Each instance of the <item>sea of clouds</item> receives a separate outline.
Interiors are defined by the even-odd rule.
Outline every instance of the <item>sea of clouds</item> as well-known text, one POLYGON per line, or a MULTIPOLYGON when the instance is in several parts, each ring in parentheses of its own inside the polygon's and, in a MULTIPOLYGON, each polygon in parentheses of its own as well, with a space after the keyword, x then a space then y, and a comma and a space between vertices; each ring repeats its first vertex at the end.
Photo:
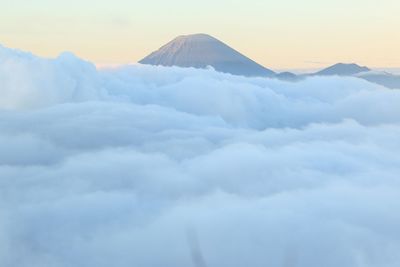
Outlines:
POLYGON ((241 77, 218 73, 210 69, 202 70, 133 65, 101 70, 67 52, 54 59, 46 59, 0 46, 0 266, 7 267, 248 267, 399 267, 400 260, 400 90, 390 90, 356 78, 330 77, 314 77, 295 83, 271 79, 241 77))

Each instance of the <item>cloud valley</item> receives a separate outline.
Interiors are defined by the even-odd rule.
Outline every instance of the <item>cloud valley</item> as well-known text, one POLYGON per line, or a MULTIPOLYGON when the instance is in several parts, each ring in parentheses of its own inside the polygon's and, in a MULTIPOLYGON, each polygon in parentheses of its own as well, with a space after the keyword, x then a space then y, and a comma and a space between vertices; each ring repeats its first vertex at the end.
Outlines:
POLYGON ((300 82, 286 82, 275 79, 242 77, 205 70, 132 65, 109 69, 99 69, 67 52, 54 59, 46 59, 0 46, 0 223, 0 266, 20 267, 27 266, 42 267, 127 266, 176 267, 193 266, 187 234, 188 228, 194 228, 207 266, 301 266, 343 266, 392 267, 400 265, 400 215, 398 211, 400 207, 400 91, 387 89, 357 78, 333 77, 310 77, 300 82))

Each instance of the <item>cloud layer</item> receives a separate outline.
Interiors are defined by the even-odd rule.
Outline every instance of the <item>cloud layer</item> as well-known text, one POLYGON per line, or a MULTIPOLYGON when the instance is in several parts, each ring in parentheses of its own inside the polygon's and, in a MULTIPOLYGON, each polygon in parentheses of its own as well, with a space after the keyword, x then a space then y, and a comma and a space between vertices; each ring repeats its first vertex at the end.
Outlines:
POLYGON ((386 89, 356 78, 316 77, 293 83, 270 79, 236 77, 207 70, 171 68, 134 65, 111 69, 98 70, 91 64, 66 53, 55 59, 44 59, 0 46, 0 267, 70 267, 102 266, 181 267, 194 266, 194 247, 199 250, 208 267, 289 266, 395 267, 400 265, 400 212, 400 91, 386 89))

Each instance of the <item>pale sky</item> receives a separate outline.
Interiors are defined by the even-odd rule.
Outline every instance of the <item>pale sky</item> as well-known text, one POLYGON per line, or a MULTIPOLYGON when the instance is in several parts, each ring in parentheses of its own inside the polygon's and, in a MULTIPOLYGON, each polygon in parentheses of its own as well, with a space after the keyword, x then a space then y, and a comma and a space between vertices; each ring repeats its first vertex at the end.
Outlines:
POLYGON ((53 57, 64 51, 70 51, 83 58, 98 64, 122 64, 137 61, 178 35, 194 33, 208 33, 224 42, 263 65, 272 69, 297 68, 316 68, 339 62, 354 62, 372 67, 400 67, 400 0, 220 0, 147 0, 143 1, 125 0, 0 0, 0 45, 29 51, 42 56, 53 57))

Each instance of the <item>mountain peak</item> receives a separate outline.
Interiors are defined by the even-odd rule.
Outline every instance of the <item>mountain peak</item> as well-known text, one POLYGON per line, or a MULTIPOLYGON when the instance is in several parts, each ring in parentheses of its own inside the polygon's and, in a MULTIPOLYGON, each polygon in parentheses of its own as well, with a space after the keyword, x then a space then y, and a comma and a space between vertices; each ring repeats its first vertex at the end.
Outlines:
POLYGON ((218 40, 210 35, 203 33, 196 33, 198 34, 194 34, 182 35, 179 36, 175 39, 192 40, 218 40))
POLYGON ((159 49, 143 59, 139 63, 144 64, 170 66, 205 68, 208 66, 212 66, 215 70, 236 75, 251 76, 273 76, 274 72, 264 67, 243 55, 219 40, 207 34, 202 33, 198 34, 184 35, 177 37, 159 49))

